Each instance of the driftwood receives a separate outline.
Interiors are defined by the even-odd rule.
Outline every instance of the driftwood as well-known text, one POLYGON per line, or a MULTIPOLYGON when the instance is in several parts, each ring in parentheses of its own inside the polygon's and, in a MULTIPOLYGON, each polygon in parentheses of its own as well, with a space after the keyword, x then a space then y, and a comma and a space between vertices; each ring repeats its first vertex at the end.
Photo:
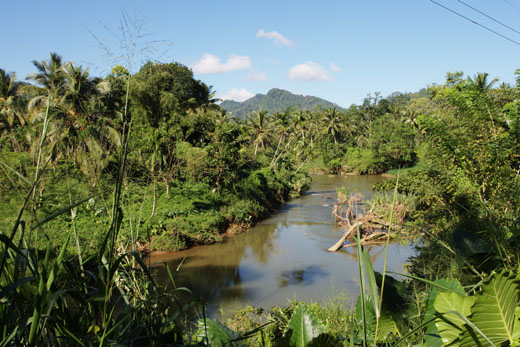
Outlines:
POLYGON ((328 249, 329 252, 335 252, 341 248, 346 240, 350 235, 357 227, 362 225, 365 222, 357 222, 348 229, 336 244, 335 244, 328 249))
MULTIPOLYGON (((355 246, 356 242, 345 245, 347 239, 352 238, 353 232, 356 228, 363 226, 360 230, 360 243, 363 245, 382 243, 381 238, 392 237, 395 231, 400 230, 400 225, 396 223, 392 223, 391 228, 389 223, 383 220, 384 216, 378 215, 374 212, 374 204, 366 214, 355 213, 361 203, 361 196, 355 195, 346 200, 339 202, 335 204, 332 213, 337 223, 345 228, 346 230, 342 237, 332 246, 327 250, 331 252, 335 252, 341 248, 355 246)), ((401 222, 404 221, 404 213, 396 219, 401 222)))
MULTIPOLYGON (((364 246, 377 245, 382 245, 386 243, 385 241, 381 240, 377 241, 368 241, 362 242, 363 247, 364 246)), ((344 248, 353 247, 357 246, 357 243, 351 243, 343 246, 344 248)))

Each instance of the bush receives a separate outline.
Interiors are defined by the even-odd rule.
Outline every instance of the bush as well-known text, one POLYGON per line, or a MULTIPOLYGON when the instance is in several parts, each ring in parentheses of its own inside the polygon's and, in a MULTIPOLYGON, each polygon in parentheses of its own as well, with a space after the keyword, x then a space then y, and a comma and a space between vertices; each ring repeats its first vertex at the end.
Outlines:
POLYGON ((384 172, 383 168, 381 164, 376 158, 373 153, 370 149, 357 148, 348 148, 345 157, 345 167, 348 172, 353 172, 357 174, 378 174, 384 172))

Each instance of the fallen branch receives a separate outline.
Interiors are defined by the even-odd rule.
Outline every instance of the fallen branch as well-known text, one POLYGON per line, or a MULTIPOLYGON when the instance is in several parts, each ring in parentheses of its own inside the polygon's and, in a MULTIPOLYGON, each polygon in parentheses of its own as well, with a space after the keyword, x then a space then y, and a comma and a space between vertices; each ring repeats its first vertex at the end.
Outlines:
MULTIPOLYGON (((360 244, 364 246, 364 245, 377 244, 383 243, 383 241, 379 241, 378 239, 384 236, 387 236, 387 233, 383 232, 375 232, 366 236, 360 240, 360 244)), ((357 246, 357 243, 352 243, 347 245, 343 246, 345 247, 357 246)))
POLYGON ((341 248, 344 244, 345 241, 355 229, 365 223, 363 222, 356 222, 354 225, 350 226, 350 227, 344 234, 337 243, 332 246, 327 250, 330 252, 335 252, 341 248))
MULTIPOLYGON (((364 246, 373 245, 381 245, 385 244, 385 241, 368 241, 364 242, 362 242, 360 243, 364 246)), ((342 246, 345 248, 352 247, 357 245, 357 243, 352 243, 342 246)))

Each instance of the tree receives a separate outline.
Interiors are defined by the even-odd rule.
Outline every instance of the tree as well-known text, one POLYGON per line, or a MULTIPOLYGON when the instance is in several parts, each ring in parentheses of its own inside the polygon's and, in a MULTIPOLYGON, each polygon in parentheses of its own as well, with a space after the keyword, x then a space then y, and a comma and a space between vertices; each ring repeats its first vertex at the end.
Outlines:
POLYGON ((65 80, 62 68, 63 64, 63 57, 54 52, 51 52, 49 60, 45 61, 37 61, 35 60, 31 63, 37 68, 37 72, 29 74, 26 79, 32 80, 44 88, 50 93, 58 93, 63 86, 65 82, 65 80))
POLYGON ((17 106, 16 94, 14 86, 16 77, 14 73, 9 73, 2 69, 0 69, 0 130, 6 129, 10 136, 14 148, 19 150, 19 144, 13 132, 13 129, 16 125, 25 126, 25 119, 21 111, 17 106))
POLYGON ((325 110, 325 112, 322 118, 322 122, 324 127, 323 130, 326 135, 331 135, 335 143, 337 143, 337 137, 341 131, 341 116, 335 108, 330 108, 325 110))
POLYGON ((472 78, 468 78, 468 80, 472 86, 474 86, 475 89, 480 92, 486 92, 490 90, 493 86, 493 85, 499 81, 497 77, 488 82, 488 78, 489 74, 487 73, 479 73, 472 78))
POLYGON ((131 92, 132 99, 138 111, 137 114, 149 124, 153 127, 157 127, 160 121, 173 117, 175 115, 184 115, 189 109, 193 110, 200 106, 210 104, 210 92, 208 87, 202 82, 194 79, 192 71, 182 64, 176 63, 165 64, 148 62, 133 76, 134 82, 131 92))
POLYGON ((118 142, 120 137, 111 120, 103 115, 104 107, 99 97, 110 91, 110 84, 97 78, 91 78, 87 69, 69 62, 65 63, 60 55, 52 52, 48 61, 32 61, 38 71, 28 75, 28 79, 34 81, 36 85, 27 86, 23 88, 25 92, 29 93, 33 96, 29 102, 29 111, 33 113, 33 120, 37 119, 48 106, 50 116, 47 136, 49 143, 50 154, 55 163, 61 156, 71 157, 75 163, 79 164, 80 168, 93 179, 93 185, 100 171, 106 164, 111 150, 118 142))
POLYGON ((265 111, 258 111, 246 117, 246 125, 249 129, 253 144, 255 148, 254 153, 255 159, 259 148, 265 149, 266 145, 270 142, 270 138, 271 136, 269 132, 271 126, 270 122, 271 118, 269 114, 265 111))

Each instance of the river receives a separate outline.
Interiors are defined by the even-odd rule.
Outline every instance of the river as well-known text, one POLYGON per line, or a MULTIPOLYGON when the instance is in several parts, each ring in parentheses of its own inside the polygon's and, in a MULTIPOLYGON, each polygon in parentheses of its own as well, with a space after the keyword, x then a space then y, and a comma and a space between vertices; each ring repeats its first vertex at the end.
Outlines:
MULTIPOLYGON (((331 254, 327 249, 337 241, 343 233, 342 229, 337 227, 331 213, 336 199, 336 188, 347 187, 351 193, 361 193, 366 200, 373 194, 371 186, 384 178, 373 176, 342 176, 314 175, 311 190, 302 196, 287 203, 276 213, 259 223, 247 232, 227 238, 223 243, 195 247, 188 250, 164 256, 160 260, 169 264, 174 276, 176 286, 186 286, 192 290, 195 297, 203 300, 206 304, 207 315, 214 316, 220 311, 226 315, 247 305, 268 308, 287 304, 289 300, 326 301, 339 295, 354 301, 359 292, 359 275, 354 246, 331 254)), ((414 254, 414 247, 393 243, 389 246, 388 271, 404 272, 403 264, 414 254)), ((376 271, 382 271, 385 251, 383 246, 367 247, 376 271)), ((167 271, 163 268, 156 271, 156 279, 164 284, 169 282, 167 271)))

